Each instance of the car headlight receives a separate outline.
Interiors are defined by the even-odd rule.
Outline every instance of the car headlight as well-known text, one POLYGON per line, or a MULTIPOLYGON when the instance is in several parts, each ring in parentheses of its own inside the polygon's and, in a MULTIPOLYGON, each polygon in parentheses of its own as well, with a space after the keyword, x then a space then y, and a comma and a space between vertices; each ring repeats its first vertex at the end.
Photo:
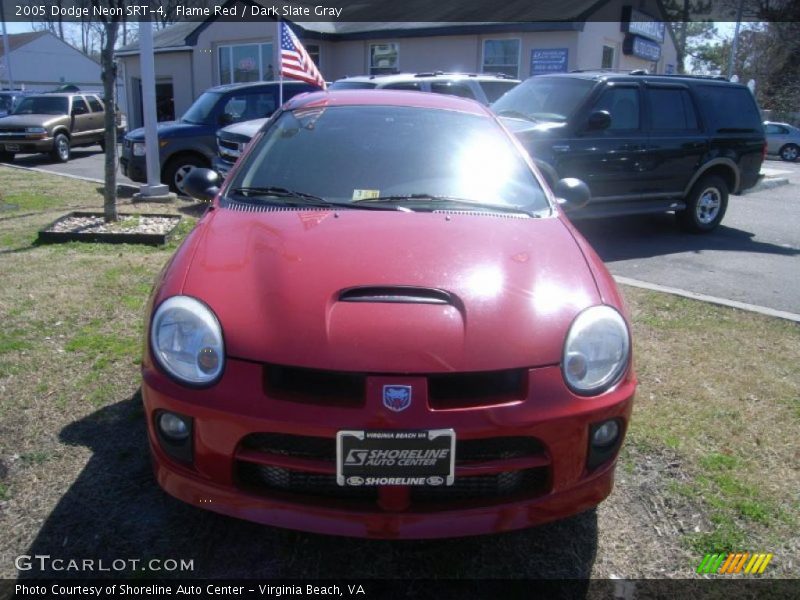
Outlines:
POLYGON ((46 133, 46 129, 42 127, 26 127, 25 130, 26 133, 35 133, 39 134, 46 133))
POLYGON ((187 296, 174 296, 164 301, 155 312, 151 323, 150 336, 152 349, 158 364, 172 376, 182 382, 191 385, 208 385, 216 381, 221 374, 224 366, 224 345, 221 328, 215 315, 206 305, 194 298, 187 296))
POLYGON ((618 382, 626 368, 630 353, 630 338, 627 324, 619 312, 609 306, 594 306, 583 311, 574 320, 567 334, 562 357, 562 370, 565 381, 572 391, 581 395, 595 395, 603 392, 618 382))
POLYGON ((145 143, 139 142, 134 142, 132 146, 132 154, 135 156, 145 156, 145 143))

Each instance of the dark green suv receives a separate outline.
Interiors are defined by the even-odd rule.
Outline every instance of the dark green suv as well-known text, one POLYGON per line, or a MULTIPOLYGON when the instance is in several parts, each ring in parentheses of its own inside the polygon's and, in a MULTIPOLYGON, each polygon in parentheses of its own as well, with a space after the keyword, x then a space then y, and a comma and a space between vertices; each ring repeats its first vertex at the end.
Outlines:
POLYGON ((748 87, 713 78, 651 75, 644 73, 579 72, 530 78, 497 100, 491 108, 522 142, 550 184, 569 176, 583 180, 589 187, 593 198, 587 206, 571 215, 575 217, 603 217, 674 210, 684 228, 696 232, 709 232, 722 222, 730 194, 737 194, 757 183, 766 148, 765 134, 756 102, 748 87))

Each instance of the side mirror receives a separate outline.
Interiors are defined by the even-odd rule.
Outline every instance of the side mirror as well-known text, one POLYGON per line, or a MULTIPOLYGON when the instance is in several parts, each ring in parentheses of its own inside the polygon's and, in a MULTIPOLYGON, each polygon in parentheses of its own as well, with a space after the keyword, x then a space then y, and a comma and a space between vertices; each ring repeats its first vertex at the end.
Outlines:
POLYGON ((585 207, 589 202, 591 198, 591 194, 587 185, 579 179, 573 178, 565 178, 559 180, 555 185, 553 190, 558 202, 565 210, 570 211, 579 209, 585 207))
POLYGON ((71 112, 72 116, 76 116, 81 115, 86 113, 87 111, 81 108, 73 108, 71 112))
POLYGON ((611 116, 609 112, 605 110, 600 110, 592 113, 589 117, 587 129, 591 131, 599 131, 607 129, 611 123, 611 116))
POLYGON ((200 201, 208 202, 212 201, 219 192, 219 176, 215 171, 205 168, 194 168, 189 171, 184 180, 184 192, 190 196, 200 201))
POLYGON ((234 116, 229 113, 222 113, 218 118, 218 124, 222 127, 232 124, 234 121, 234 116))

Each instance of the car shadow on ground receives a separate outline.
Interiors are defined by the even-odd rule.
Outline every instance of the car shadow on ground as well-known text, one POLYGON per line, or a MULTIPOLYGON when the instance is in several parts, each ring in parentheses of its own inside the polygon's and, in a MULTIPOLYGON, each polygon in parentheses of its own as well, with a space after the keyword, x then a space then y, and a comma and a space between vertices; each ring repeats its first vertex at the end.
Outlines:
MULTIPOLYGON (((27 553, 69 559, 98 558, 109 564, 115 559, 193 559, 194 571, 187 573, 134 573, 138 577, 156 577, 359 578, 415 579, 432 578, 558 578, 585 579, 590 576, 597 551, 598 536, 596 511, 592 510, 569 519, 528 530, 497 535, 434 541, 389 541, 352 539, 288 531, 221 516, 180 502, 162 493, 151 472, 140 392, 131 398, 101 409, 61 430, 60 440, 68 446, 88 446, 94 454, 49 515, 27 553)), ((92 577, 90 573, 28 570, 18 572, 21 579, 48 577, 92 577)))
POLYGON ((792 256, 800 254, 799 250, 765 242, 754 241, 754 233, 722 225, 709 234, 695 234, 684 232, 678 226, 673 214, 662 214, 629 216, 611 219, 597 219, 575 220, 574 225, 590 243, 604 262, 609 262, 666 255, 679 253, 709 251, 731 251, 792 256))

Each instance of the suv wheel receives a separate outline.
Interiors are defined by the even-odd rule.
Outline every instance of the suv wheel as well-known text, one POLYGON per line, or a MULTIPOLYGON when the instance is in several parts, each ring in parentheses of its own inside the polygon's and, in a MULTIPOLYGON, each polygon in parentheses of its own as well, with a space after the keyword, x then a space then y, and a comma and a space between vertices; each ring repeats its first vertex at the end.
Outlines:
POLYGON ((70 157, 70 140, 65 134, 60 133, 55 136, 53 145, 53 149, 50 154, 53 160, 60 162, 67 162, 70 157))
POLYGON ((8 152, 2 151, 4 152, 0 152, 0 162, 13 162, 15 155, 13 152, 8 152))
POLYGON ((208 166, 204 160, 199 157, 190 155, 180 156, 170 159, 164 169, 164 176, 162 181, 168 185, 171 191, 182 195, 186 195, 184 188, 184 182, 187 175, 192 169, 200 167, 207 168, 208 166))
POLYGON ((686 230, 696 233, 704 233, 709 232, 716 228, 722 220, 727 208, 729 192, 726 182, 719 176, 710 175, 701 178, 694 186, 686 198, 686 209, 678 213, 680 223, 686 230))
POLYGON ((800 148, 796 145, 792 144, 788 144, 781 148, 780 153, 782 160, 792 162, 796 161, 800 155, 800 148))

